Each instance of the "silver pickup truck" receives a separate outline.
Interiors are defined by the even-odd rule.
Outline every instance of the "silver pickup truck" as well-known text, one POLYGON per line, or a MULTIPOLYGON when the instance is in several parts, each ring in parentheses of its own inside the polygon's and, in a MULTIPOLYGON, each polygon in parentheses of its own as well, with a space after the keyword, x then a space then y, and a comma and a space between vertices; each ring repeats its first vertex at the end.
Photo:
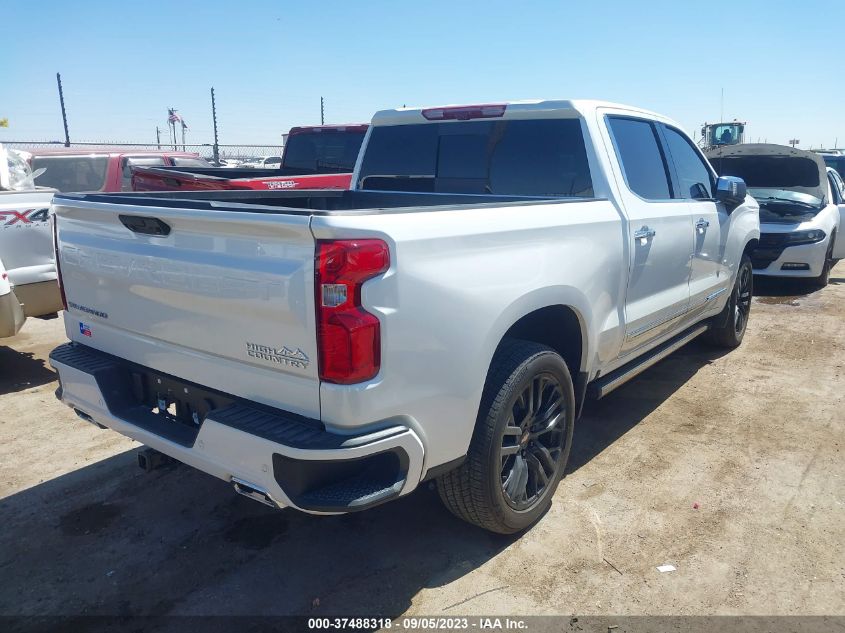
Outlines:
POLYGON ((187 464, 231 482, 237 492, 275 506, 322 514, 361 510, 409 493, 425 480, 435 480, 442 499, 455 515, 495 532, 512 533, 530 526, 547 509, 566 465, 576 420, 586 398, 601 397, 695 337, 705 335, 716 345, 735 348, 743 338, 751 306, 752 272, 748 255, 759 239, 758 207, 739 178, 719 178, 680 126, 663 116, 626 106, 587 101, 527 101, 510 103, 389 110, 374 115, 348 191, 230 192, 58 195, 54 204, 60 277, 67 301, 65 324, 69 342, 50 355, 61 381, 59 397, 85 420, 120 432, 187 464))

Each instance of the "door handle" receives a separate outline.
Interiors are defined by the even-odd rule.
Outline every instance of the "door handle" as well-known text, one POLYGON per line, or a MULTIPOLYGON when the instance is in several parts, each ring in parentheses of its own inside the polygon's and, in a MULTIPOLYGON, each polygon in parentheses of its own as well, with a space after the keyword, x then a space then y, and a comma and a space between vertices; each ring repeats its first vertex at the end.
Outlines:
POLYGON ((118 216, 121 223, 127 228, 133 232, 158 237, 164 237, 170 234, 171 227, 160 219, 153 217, 126 215, 122 214, 118 216))
POLYGON ((656 231, 646 226, 644 226, 638 230, 634 232, 633 237, 636 239, 642 240, 643 243, 650 238, 652 238, 656 235, 656 231))
POLYGON ((709 221, 702 218, 701 218, 696 222, 695 227, 699 232, 704 232, 705 229, 710 225, 709 221))

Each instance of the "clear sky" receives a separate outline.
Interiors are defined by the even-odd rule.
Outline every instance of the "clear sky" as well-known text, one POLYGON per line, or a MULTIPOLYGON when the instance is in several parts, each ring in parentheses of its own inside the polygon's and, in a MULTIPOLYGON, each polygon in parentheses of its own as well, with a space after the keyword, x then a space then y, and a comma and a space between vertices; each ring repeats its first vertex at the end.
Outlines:
POLYGON ((291 125, 319 123, 320 96, 325 98, 327 123, 366 121, 378 109, 407 105, 490 102, 530 98, 600 98, 646 107, 679 120, 690 133, 720 117, 722 88, 724 92, 724 119, 746 119, 750 140, 783 143, 798 137, 802 147, 845 145, 845 0, 603 1, 469 2, 434 0, 351 1, 187 0, 105 1, 11 0, 0 9, 0 118, 8 117, 10 128, 0 128, 0 140, 56 140, 63 137, 54 73, 62 72, 72 140, 154 142, 156 124, 164 128, 168 106, 176 107, 189 125, 188 143, 212 140, 209 87, 216 87, 220 143, 276 143, 291 125))

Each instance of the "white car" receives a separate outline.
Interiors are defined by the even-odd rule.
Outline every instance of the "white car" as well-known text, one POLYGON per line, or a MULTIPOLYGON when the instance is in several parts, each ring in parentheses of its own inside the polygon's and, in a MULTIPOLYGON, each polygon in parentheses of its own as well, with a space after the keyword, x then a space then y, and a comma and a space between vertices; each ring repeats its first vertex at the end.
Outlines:
POLYGON ((840 228, 845 208, 841 178, 834 170, 826 166, 822 155, 786 146, 767 144, 749 144, 720 148, 708 152, 709 159, 720 175, 737 176, 746 180, 749 192, 760 204, 761 237, 759 245, 751 255, 755 275, 763 276, 807 278, 820 287, 827 285, 832 267, 839 260, 845 258, 845 237, 840 228))
POLYGON ((84 419, 125 434, 169 456, 231 482, 237 492, 271 505, 320 514, 358 511, 405 495, 432 479, 452 513, 494 532, 511 533, 527 528, 547 510, 567 464, 576 418, 586 398, 603 396, 699 335, 726 349, 740 345, 748 324, 752 287, 751 252, 759 239, 758 207, 740 179, 718 178, 688 135, 673 120, 638 108, 591 101, 527 101, 495 104, 397 109, 375 114, 348 190, 168 192, 164 194, 57 196, 54 202, 61 278, 67 297, 66 332, 71 341, 50 354, 61 380, 60 398, 84 419))

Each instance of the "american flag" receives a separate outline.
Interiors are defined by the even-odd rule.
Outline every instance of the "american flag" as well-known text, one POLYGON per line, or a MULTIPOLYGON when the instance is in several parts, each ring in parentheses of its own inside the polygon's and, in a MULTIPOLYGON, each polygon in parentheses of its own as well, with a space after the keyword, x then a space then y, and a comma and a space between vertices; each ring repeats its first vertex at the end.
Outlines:
POLYGON ((168 122, 174 124, 180 123, 183 130, 189 129, 188 126, 184 119, 177 112, 176 108, 168 108, 168 122))

